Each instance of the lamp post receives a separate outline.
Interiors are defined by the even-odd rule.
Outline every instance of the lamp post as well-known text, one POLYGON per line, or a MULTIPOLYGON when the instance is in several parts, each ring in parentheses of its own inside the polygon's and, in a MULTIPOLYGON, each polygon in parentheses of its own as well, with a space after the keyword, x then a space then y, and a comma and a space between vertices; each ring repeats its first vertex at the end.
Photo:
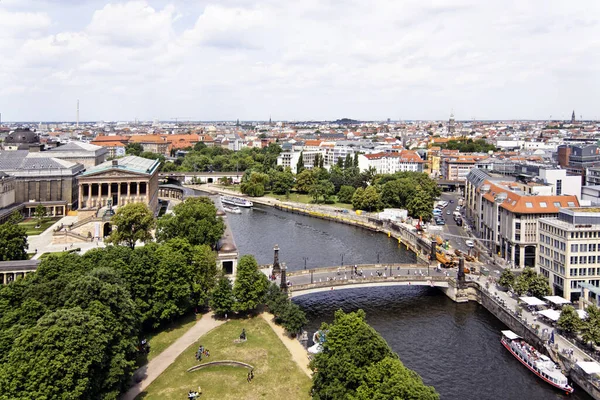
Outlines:
POLYGON ((377 252, 377 264, 381 263, 380 262, 380 254, 381 253, 377 252))
POLYGON ((341 265, 343 268, 344 264, 344 255, 342 252, 341 257, 341 265))
POLYGON ((310 283, 313 284, 313 274, 314 270, 311 270, 310 272, 311 276, 311 280, 310 283))
POLYGON ((304 263, 304 268, 306 271, 307 267, 307 261, 310 259, 307 257, 303 257, 304 263))

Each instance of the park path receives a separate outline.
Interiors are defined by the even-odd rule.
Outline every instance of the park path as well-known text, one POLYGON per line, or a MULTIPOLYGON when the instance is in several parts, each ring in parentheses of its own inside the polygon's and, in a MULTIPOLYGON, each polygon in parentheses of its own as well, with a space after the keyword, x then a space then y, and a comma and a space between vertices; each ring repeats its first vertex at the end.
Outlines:
POLYGON ((222 325, 225 321, 215 319, 212 312, 205 314, 185 333, 164 351, 154 358, 146 365, 140 368, 134 373, 134 377, 142 377, 142 379, 128 390, 121 398, 121 400, 133 400, 149 386, 168 366, 172 364, 179 355, 202 336, 218 326, 222 325))
POLYGON ((308 377, 312 379, 312 372, 308 367, 309 360, 307 351, 298 340, 290 338, 285 332, 284 328, 274 323, 274 315, 264 312, 261 315, 263 319, 267 322, 283 343, 291 354, 293 360, 308 377))

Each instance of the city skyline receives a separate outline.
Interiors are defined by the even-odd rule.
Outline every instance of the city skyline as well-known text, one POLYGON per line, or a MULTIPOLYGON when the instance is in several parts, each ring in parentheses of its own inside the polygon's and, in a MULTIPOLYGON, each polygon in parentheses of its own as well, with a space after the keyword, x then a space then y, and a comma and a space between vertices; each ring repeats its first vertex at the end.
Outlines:
POLYGON ((3 0, 0 5, 0 111, 5 121, 76 121, 76 102, 80 99, 80 121, 186 120, 195 121, 261 121, 271 114, 274 120, 297 121, 332 121, 345 117, 366 121, 397 120, 447 120, 452 110, 458 120, 566 120, 575 108, 577 119, 598 120, 593 97, 600 87, 600 80, 595 73, 600 64, 599 20, 592 17, 600 12, 600 4, 589 0, 571 4, 556 1, 504 2, 484 5, 470 0, 435 2, 426 6, 417 1, 398 2, 379 0, 363 4, 340 0, 295 2, 290 4, 272 1, 233 0, 219 1, 125 1, 110 3, 100 1, 3 0))

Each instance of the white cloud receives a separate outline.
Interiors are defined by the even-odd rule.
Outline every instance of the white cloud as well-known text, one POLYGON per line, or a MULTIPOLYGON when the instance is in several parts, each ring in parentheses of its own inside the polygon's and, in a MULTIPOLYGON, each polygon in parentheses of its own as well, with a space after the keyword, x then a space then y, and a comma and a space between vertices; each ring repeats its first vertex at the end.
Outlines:
POLYGON ((472 0, 437 0, 424 3, 419 0, 305 0, 298 2, 243 0, 205 0, 201 3, 176 0, 167 5, 158 1, 120 1, 107 4, 99 0, 81 2, 5 0, 0 4, 0 51, 10 57, 0 57, 0 104, 6 119, 72 119, 72 104, 80 97, 92 119, 166 118, 181 114, 200 119, 266 118, 269 114, 282 119, 333 119, 343 116, 368 119, 392 117, 415 118, 445 118, 452 107, 459 118, 543 118, 576 108, 578 114, 595 117, 593 93, 599 91, 600 43, 600 2, 589 0, 571 3, 554 0, 483 2, 472 0), (52 98, 52 107, 40 106, 39 93, 61 93, 52 98), (73 21, 73 7, 77 7, 78 20, 73 21))

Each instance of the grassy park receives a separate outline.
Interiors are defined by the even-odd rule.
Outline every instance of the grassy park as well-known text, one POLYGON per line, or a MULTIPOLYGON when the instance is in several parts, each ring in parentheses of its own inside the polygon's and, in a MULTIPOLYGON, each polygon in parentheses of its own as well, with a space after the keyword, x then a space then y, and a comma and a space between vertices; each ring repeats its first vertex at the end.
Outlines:
POLYGON ((201 315, 189 314, 170 324, 148 337, 148 340, 151 350, 146 359, 150 361, 173 343, 195 324, 197 320, 201 318, 201 315))
POLYGON ((261 317, 246 319, 232 320, 210 332, 183 352, 170 367, 149 386, 138 398, 147 400, 170 399, 185 399, 189 390, 197 390, 200 386, 202 390, 201 398, 212 399, 242 399, 246 400, 259 399, 309 399, 311 381, 292 360, 290 353, 271 328, 261 317), (247 382, 248 369, 239 367, 209 367, 200 371, 186 372, 187 369, 200 363, 220 360, 232 360, 244 362, 254 366, 254 378, 251 383, 247 382), (210 357, 199 362, 195 361, 195 353, 200 344, 210 351, 210 357), (243 329, 247 330, 247 341, 243 343, 234 343, 243 329))
POLYGON ((59 217, 55 218, 44 218, 40 226, 36 227, 39 221, 35 218, 30 218, 23 221, 18 224, 26 229, 26 235, 29 236, 38 235, 43 232, 61 218, 59 217))

